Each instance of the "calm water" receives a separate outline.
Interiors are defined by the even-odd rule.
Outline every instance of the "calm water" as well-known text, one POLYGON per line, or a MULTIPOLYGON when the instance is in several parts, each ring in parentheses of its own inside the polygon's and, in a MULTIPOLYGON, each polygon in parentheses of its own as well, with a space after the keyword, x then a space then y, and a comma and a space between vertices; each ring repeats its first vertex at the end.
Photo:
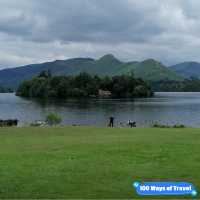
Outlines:
POLYGON ((36 120, 45 120, 45 116, 50 112, 55 112, 60 114, 63 119, 63 124, 70 125, 74 124, 81 125, 106 126, 108 122, 108 118, 111 116, 115 117, 118 124, 121 122, 125 123, 130 119, 136 121, 139 126, 149 126, 154 121, 166 124, 174 124, 178 123, 193 127, 200 127, 200 93, 156 93, 155 97, 147 99, 125 100, 83 100, 79 101, 75 100, 57 101, 52 101, 47 102, 43 101, 29 100, 17 97, 13 94, 0 94, 0 119, 16 118, 20 120, 20 125, 27 125, 36 120))

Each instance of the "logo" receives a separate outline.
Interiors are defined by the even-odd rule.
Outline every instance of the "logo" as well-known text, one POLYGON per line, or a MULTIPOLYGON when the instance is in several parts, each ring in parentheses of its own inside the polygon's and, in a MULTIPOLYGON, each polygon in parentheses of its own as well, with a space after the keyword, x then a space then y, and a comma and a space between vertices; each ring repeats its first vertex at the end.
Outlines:
POLYGON ((179 196, 190 195, 194 197, 196 197, 198 193, 193 185, 193 184, 185 182, 149 182, 143 183, 135 182, 133 185, 138 195, 143 196, 179 196))

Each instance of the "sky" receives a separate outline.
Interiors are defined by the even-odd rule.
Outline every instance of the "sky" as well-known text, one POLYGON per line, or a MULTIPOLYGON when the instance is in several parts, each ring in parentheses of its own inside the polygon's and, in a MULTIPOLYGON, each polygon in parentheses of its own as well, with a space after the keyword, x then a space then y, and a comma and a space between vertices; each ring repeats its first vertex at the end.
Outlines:
POLYGON ((59 59, 66 59, 74 57, 87 57, 98 58, 106 54, 113 54, 123 61, 139 61, 151 58, 158 60, 167 65, 171 65, 185 61, 200 61, 200 0, 0 0, 0 68, 13 67, 34 63, 37 63, 59 59))

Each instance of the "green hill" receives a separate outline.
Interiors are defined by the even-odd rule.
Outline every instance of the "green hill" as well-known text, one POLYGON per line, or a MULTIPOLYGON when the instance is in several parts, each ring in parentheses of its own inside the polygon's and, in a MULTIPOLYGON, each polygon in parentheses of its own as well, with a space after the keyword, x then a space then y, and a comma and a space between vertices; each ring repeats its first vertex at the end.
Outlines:
POLYGON ((152 59, 149 59, 142 62, 133 62, 127 63, 122 66, 120 71, 117 73, 121 74, 133 72, 136 77, 139 77, 145 79, 143 80, 151 81, 170 80, 178 81, 182 81, 183 79, 183 77, 179 75, 170 69, 165 66, 161 63, 157 61, 152 59))
POLYGON ((113 56, 114 55, 108 54, 97 60, 93 63, 93 71, 92 69, 93 74, 104 75, 113 75, 118 72, 121 68, 121 66, 123 63, 113 56))
POLYGON ((185 77, 186 78, 192 78, 190 77, 200 78, 200 63, 196 62, 186 62, 182 63, 175 65, 169 68, 171 69, 177 73, 185 77))
POLYGON ((169 80, 171 80, 182 81, 183 79, 184 78, 177 74, 173 71, 166 67, 161 63, 152 59, 149 59, 142 62, 138 63, 133 66, 133 70, 136 77, 141 77, 146 80, 151 81, 169 80))
POLYGON ((76 75, 82 72, 87 72, 92 74, 96 74, 102 76, 108 75, 109 76, 125 74, 129 73, 134 72, 135 76, 149 81, 168 80, 173 80, 178 81, 183 80, 183 77, 179 75, 175 72, 158 62, 152 59, 146 60, 142 62, 122 62, 110 54, 108 54, 97 60, 89 58, 77 58, 65 60, 57 60, 53 62, 49 62, 38 64, 34 64, 15 68, 0 70, 0 85, 12 87, 16 88, 22 81, 32 78, 34 76, 38 75, 41 71, 46 70, 51 70, 53 75, 76 75))

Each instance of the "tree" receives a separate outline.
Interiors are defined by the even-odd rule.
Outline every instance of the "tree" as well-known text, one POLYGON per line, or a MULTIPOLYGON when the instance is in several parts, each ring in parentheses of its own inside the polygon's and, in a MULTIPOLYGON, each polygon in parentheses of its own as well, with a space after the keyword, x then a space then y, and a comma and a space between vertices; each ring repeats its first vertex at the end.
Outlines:
POLYGON ((51 78, 52 76, 51 71, 49 70, 45 71, 47 70, 43 70, 39 75, 38 77, 43 78, 51 78))
POLYGON ((18 89, 16 93, 16 95, 24 97, 30 97, 30 92, 33 82, 32 84, 32 80, 28 81, 25 81, 19 85, 18 89))
POLYGON ((60 124, 62 122, 62 118, 58 115, 54 113, 51 113, 46 116, 46 120, 47 124, 51 126, 60 124))

